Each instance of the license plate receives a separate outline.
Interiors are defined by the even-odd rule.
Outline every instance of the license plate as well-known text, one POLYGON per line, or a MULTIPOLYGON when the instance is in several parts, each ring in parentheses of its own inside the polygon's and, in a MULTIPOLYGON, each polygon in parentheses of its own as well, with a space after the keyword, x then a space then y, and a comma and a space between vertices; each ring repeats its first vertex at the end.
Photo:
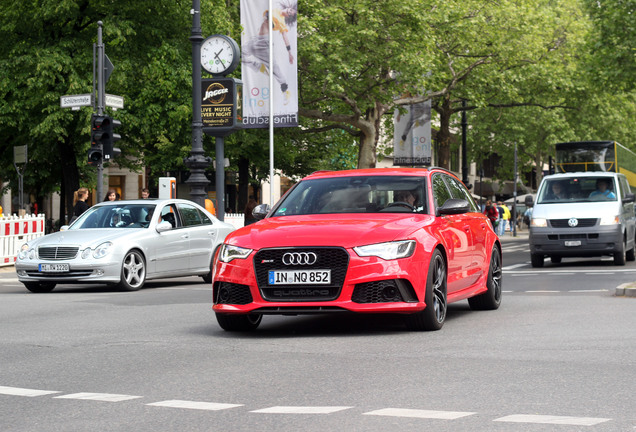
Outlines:
POLYGON ((565 246, 568 247, 574 247, 579 246, 581 245, 581 241, 579 240, 575 241, 565 241, 565 246))
POLYGON ((59 272, 69 272, 70 269, 69 264, 61 264, 55 263, 57 264, 40 264, 39 267, 39 271, 42 272, 50 272, 54 273, 59 272))
POLYGON ((297 285, 310 284, 314 285, 319 284, 331 284, 331 270, 328 269, 324 270, 270 270, 268 273, 268 285, 297 285))

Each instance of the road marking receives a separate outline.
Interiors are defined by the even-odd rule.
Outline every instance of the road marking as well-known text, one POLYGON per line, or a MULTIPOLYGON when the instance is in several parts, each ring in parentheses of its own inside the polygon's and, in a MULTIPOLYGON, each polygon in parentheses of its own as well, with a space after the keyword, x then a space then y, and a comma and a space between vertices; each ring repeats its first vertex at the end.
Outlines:
POLYGON ((328 414, 352 408, 348 406, 275 406, 273 407, 256 410, 249 412, 256 413, 279 414, 328 414))
POLYGON ((62 393, 59 391, 53 391, 32 389, 11 387, 4 386, 0 386, 0 394, 10 395, 15 396, 34 397, 53 394, 62 393))
POLYGON ((386 409, 382 409, 364 413, 363 415, 390 416, 397 417, 422 418, 431 419, 437 419, 452 420, 476 414, 473 412, 463 412, 441 411, 410 409, 387 408, 386 409))
POLYGON ((589 290, 570 290, 567 292, 574 293, 580 293, 597 292, 607 292, 610 290, 604 289, 591 289, 589 290))
POLYGON ((153 406, 175 408, 192 409, 203 410, 216 411, 234 408, 244 406, 240 404, 215 403, 209 402, 186 401, 184 400, 168 400, 160 402, 145 404, 149 406, 153 406))
POLYGON ((585 426, 593 426, 611 420, 607 418, 576 417, 562 416, 536 415, 527 415, 520 414, 516 415, 512 415, 492 420, 499 422, 529 423, 562 425, 585 426))
POLYGON ((524 292, 529 293, 558 293, 562 291, 557 290, 529 290, 524 292))
POLYGON ((77 393, 59 396, 53 397, 56 398, 67 399, 90 400, 110 402, 117 402, 140 398, 143 396, 137 396, 117 394, 99 393, 92 393, 84 392, 82 393, 77 393))
POLYGON ((503 271, 507 271, 512 270, 517 268, 526 266, 528 264, 526 263, 518 263, 520 264, 509 265, 511 266, 506 266, 502 268, 503 271))

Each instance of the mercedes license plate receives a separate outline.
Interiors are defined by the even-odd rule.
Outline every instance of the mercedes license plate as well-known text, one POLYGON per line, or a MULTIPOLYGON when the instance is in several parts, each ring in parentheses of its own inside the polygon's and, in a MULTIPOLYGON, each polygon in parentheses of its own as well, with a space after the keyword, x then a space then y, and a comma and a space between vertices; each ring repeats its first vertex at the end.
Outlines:
POLYGON ((568 247, 574 247, 582 245, 580 240, 576 240, 574 241, 565 241, 565 246, 568 247))
POLYGON ((288 285, 317 284, 331 284, 331 270, 327 269, 325 270, 270 270, 268 273, 268 285, 288 285))
POLYGON ((56 263, 54 264, 39 264, 39 271, 42 272, 50 272, 54 273, 61 272, 69 272, 70 269, 69 264, 65 263, 56 263))

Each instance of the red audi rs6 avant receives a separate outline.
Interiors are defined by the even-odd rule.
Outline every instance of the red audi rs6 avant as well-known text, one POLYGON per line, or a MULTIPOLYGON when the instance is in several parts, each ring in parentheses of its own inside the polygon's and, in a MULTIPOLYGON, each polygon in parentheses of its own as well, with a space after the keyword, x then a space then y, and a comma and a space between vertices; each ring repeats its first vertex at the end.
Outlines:
POLYGON ((213 286, 213 309, 221 328, 230 331, 256 330, 264 315, 279 314, 290 315, 346 312, 403 314, 407 328, 414 330, 439 330, 444 324, 449 303, 467 299, 472 310, 498 309, 502 294, 502 264, 501 245, 487 217, 481 213, 465 186, 451 173, 442 169, 394 169, 390 168, 313 173, 298 183, 270 210, 267 205, 258 206, 253 214, 261 221, 230 233, 215 254, 213 286))

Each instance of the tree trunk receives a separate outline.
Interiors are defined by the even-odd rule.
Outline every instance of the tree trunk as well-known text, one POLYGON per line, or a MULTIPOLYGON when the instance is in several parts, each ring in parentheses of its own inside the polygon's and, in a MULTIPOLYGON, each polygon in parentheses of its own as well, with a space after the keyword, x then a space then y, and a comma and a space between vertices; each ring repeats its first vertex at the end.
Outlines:
MULTIPOLYGON (((61 163, 62 177, 63 175, 61 192, 60 217, 61 225, 66 224, 70 219, 65 215, 71 215, 73 210, 73 199, 74 193, 79 187, 79 174, 74 146, 70 138, 65 141, 58 143, 58 147, 61 163)), ((100 201, 102 197, 96 197, 96 202, 100 201)))
POLYGON ((377 146, 380 134, 380 124, 382 116, 387 109, 378 103, 374 108, 368 110, 364 119, 357 125, 362 132, 360 137, 359 146, 358 168, 375 168, 377 160, 376 153, 377 146))
POLYGON ((450 169, 450 149, 451 143, 450 120, 451 116, 453 113, 448 98, 444 97, 440 106, 436 110, 440 115, 440 127, 437 133, 438 152, 437 156, 438 166, 446 169, 450 169))

